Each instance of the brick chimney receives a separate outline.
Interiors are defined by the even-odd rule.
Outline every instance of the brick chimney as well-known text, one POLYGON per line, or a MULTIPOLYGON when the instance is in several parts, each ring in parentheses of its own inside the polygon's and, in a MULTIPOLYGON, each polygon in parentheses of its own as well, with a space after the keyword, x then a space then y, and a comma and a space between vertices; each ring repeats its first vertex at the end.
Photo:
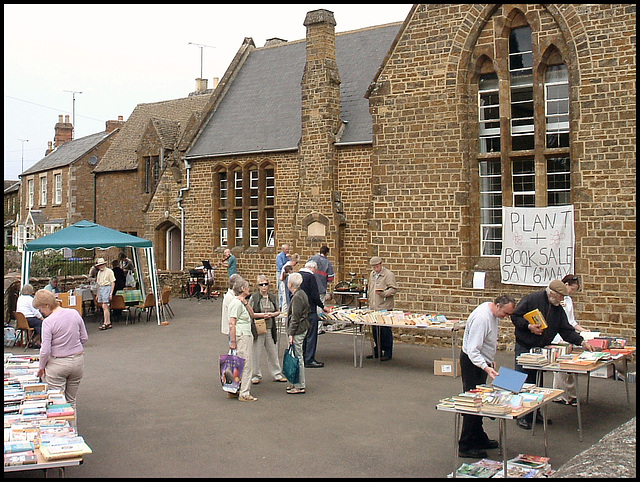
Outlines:
POLYGON ((53 147, 53 143, 52 141, 48 141, 48 147, 45 153, 45 157, 46 156, 51 153, 54 149, 53 147))
POLYGON ((63 115, 58 115, 59 119, 57 124, 55 125, 54 148, 56 148, 61 145, 72 140, 73 140, 73 125, 69 121, 69 115, 64 116, 64 123, 63 120, 63 115))
POLYGON ((125 121, 123 120, 123 116, 118 116, 118 120, 107 120, 106 123, 106 134, 109 134, 117 129, 119 129, 124 125, 125 121))
POLYGON ((321 243, 335 248, 340 246, 339 220, 334 204, 337 194, 337 154, 335 145, 336 135, 341 124, 340 79, 336 59, 335 19, 332 12, 324 9, 307 12, 304 24, 306 28, 306 61, 301 84, 302 105, 301 128, 301 138, 299 146, 300 184, 301 195, 296 222, 301 238, 295 242, 296 246, 309 246, 312 251, 319 249, 321 243))

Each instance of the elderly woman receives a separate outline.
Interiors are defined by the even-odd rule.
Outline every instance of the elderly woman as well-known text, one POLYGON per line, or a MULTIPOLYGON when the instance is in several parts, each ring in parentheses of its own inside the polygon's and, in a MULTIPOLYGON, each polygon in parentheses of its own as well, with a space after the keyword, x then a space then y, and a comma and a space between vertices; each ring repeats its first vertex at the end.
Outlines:
POLYGON ((241 382, 239 394, 227 394, 230 399, 237 395, 240 401, 257 401, 257 399, 250 394, 251 381, 253 369, 252 362, 253 343, 252 324, 253 311, 247 299, 251 295, 248 281, 243 279, 234 284, 233 290, 236 296, 231 301, 228 308, 229 320, 229 346, 231 350, 236 350, 236 354, 240 357, 245 359, 244 369, 241 378, 241 382))
POLYGON ((262 379, 260 365, 263 349, 265 350, 271 379, 278 382, 286 382, 287 380, 282 373, 277 350, 277 336, 278 338, 276 318, 280 313, 278 306, 277 296, 273 293, 269 292, 269 278, 265 275, 259 275, 257 278, 258 290, 250 297, 249 302, 254 312, 254 320, 265 320, 267 333, 258 334, 254 327, 253 334, 254 338, 253 343, 253 369, 252 384, 258 384, 262 379))
POLYGON ((299 273, 292 273, 287 277, 288 288, 292 294, 289 306, 287 324, 287 331, 289 344, 293 343, 299 362, 299 379, 298 383, 287 386, 287 394, 301 394, 305 393, 306 384, 305 378, 303 344, 307 332, 310 326, 309 317, 309 302, 306 293, 300 289, 302 282, 302 275, 299 273))
POLYGON ((31 284, 26 284, 21 288, 21 293, 17 301, 16 311, 24 314, 29 326, 35 330, 35 336, 29 345, 29 348, 34 348, 39 349, 40 347, 39 343, 41 336, 41 328, 43 319, 43 315, 38 310, 33 307, 33 299, 34 289, 31 284))
POLYGON ((76 410, 76 397, 80 382, 83 376, 84 364, 83 347, 88 338, 83 319, 75 309, 59 307, 54 294, 41 288, 34 296, 33 306, 41 312, 45 318, 42 328, 39 368, 37 375, 48 384, 50 389, 59 389, 64 393, 67 401, 76 410))

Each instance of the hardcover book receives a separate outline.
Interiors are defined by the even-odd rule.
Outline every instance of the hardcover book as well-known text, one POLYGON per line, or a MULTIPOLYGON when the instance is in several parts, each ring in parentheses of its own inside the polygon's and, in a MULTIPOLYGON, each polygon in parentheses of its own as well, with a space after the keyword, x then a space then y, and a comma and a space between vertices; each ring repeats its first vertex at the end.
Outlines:
POLYGON ((537 325, 540 329, 546 329, 548 326, 545 319, 543 315, 539 309, 535 309, 523 315, 524 318, 531 324, 537 325))

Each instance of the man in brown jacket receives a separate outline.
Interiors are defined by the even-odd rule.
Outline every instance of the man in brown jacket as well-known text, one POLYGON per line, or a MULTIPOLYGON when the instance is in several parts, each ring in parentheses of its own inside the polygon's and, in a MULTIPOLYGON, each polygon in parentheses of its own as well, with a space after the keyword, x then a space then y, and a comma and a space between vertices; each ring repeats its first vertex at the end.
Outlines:
MULTIPOLYGON (((373 268, 370 274, 368 284, 368 293, 367 293, 369 308, 373 310, 393 310, 394 306, 394 296, 398 289, 394 273, 384 267, 382 259, 378 256, 375 256, 370 259, 370 264, 373 268)), ((380 361, 386 361, 392 359, 393 343, 393 333, 391 327, 373 327, 374 349, 374 354, 366 357, 371 358, 381 356, 380 361), (381 341, 378 344, 378 335, 381 341)))

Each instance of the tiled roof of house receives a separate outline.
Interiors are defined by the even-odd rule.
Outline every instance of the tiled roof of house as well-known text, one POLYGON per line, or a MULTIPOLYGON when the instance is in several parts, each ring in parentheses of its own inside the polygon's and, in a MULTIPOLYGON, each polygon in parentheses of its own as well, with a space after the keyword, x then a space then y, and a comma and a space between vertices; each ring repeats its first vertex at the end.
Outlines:
POLYGON ((20 186, 20 181, 12 180, 4 180, 4 194, 7 194, 18 190, 20 186))
POLYGON ((94 170, 96 172, 104 172, 134 170, 138 168, 138 161, 136 150, 143 134, 147 128, 150 120, 154 123, 164 147, 165 142, 172 142, 175 146, 175 141, 179 138, 179 134, 193 113, 201 112, 212 95, 210 94, 197 95, 154 103, 138 104, 130 116, 122 127, 118 136, 113 142, 94 170))
POLYGON ((23 172, 22 175, 32 174, 49 170, 55 168, 66 166, 75 161, 99 144, 107 137, 106 130, 98 133, 93 134, 77 139, 69 141, 57 147, 57 148, 35 164, 23 172))
MULTIPOLYGON (((306 40, 300 40, 254 49, 250 52, 201 134, 187 154, 191 158, 254 152, 296 149, 301 136, 301 82, 306 60, 306 40)), ((336 56, 341 82, 342 120, 348 121, 339 143, 372 143, 372 121, 369 111, 369 104, 365 94, 402 24, 398 22, 381 26, 336 34, 336 56)))

